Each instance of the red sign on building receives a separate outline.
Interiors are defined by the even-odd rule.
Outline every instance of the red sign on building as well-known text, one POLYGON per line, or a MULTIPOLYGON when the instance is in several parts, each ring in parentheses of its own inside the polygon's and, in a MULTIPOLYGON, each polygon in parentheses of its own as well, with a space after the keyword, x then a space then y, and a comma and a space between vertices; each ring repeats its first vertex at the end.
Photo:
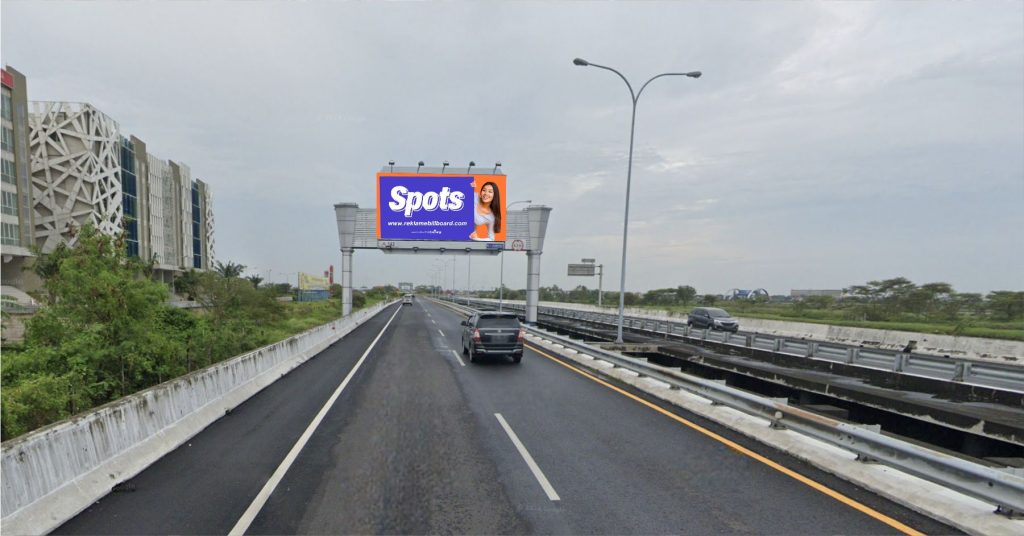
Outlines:
POLYGON ((13 76, 5 70, 0 69, 0 78, 2 82, 3 86, 13 89, 13 76))

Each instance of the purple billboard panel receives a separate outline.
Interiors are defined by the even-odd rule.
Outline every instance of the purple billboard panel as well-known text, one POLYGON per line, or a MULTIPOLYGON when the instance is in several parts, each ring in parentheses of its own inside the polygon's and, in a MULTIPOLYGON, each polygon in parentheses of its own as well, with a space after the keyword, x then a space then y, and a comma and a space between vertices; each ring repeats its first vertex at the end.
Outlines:
POLYGON ((406 175, 378 175, 378 240, 471 240, 470 236, 474 231, 474 176, 443 175, 445 176, 406 175))

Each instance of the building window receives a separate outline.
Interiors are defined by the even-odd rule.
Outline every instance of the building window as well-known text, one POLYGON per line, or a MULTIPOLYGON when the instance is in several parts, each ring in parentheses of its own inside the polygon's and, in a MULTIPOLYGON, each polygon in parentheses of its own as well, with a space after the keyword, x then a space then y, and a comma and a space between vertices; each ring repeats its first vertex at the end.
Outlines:
POLYGON ((5 214, 16 216, 18 215, 17 201, 17 197, 16 193, 4 191, 2 194, 2 209, 2 213, 5 214))
POLYGON ((199 193, 198 185, 193 183, 191 191, 192 211, 193 264, 195 268, 202 268, 202 250, 201 235, 200 231, 202 226, 199 193))
POLYGON ((2 117, 8 120, 12 120, 12 99, 10 94, 3 94, 2 99, 2 117))
POLYGON ((139 257, 139 236, 137 186, 137 178, 135 172, 135 157, 134 148, 127 138, 122 138, 121 149, 121 165, 122 203, 127 239, 127 254, 133 257, 139 257))
POLYGON ((19 228, 17 224, 2 223, 0 226, 0 233, 2 233, 2 237, 0 237, 0 244, 5 245, 20 246, 19 228))
POLYGON ((2 149, 4 150, 14 152, 13 139, 13 133, 12 129, 3 126, 2 131, 2 140, 0 140, 2 143, 2 149))
POLYGON ((6 159, 2 159, 2 181, 16 186, 16 169, 13 161, 6 159))

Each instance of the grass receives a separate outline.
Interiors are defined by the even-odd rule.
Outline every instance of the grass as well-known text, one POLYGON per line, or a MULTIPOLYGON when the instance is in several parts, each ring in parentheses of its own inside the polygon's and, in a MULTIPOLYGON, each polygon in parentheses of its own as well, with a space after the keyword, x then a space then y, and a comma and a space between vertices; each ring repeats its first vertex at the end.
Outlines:
MULTIPOLYGON (((318 326, 341 318, 341 305, 340 300, 331 298, 325 301, 311 302, 285 302, 285 317, 265 326, 261 333, 261 339, 258 346, 265 346, 288 338, 318 326)), ((384 300, 380 298, 368 298, 363 306, 353 311, 370 307, 384 300)))

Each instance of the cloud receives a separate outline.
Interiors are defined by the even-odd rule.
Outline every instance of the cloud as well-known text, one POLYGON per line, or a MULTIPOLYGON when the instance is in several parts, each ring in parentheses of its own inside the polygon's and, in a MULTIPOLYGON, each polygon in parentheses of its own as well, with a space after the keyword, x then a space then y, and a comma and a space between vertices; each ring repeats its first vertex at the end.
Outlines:
MULTIPOLYGON (((3 60, 28 76, 30 99, 91 101, 161 157, 183 161, 213 187, 219 257, 284 273, 321 270, 339 262, 332 207, 339 200, 374 206, 373 174, 386 162, 504 162, 511 200, 529 199, 553 207, 541 282, 570 286, 563 264, 594 256, 618 277, 632 105, 625 83, 610 71, 572 66, 574 56, 616 68, 637 88, 658 72, 702 70, 703 78, 664 77, 647 86, 637 106, 630 202, 629 284, 639 290, 689 284, 704 292, 760 286, 784 293, 787 288, 838 288, 901 272, 912 280, 948 280, 960 291, 1023 287, 1024 251, 1005 245, 1024 242, 1024 82, 1024 6, 1018 3, 518 3, 28 2, 1 3, 3 60)), ((356 284, 429 280, 430 261, 361 250, 356 261, 356 284)), ((496 285, 497 259, 473 259, 475 286, 496 285)), ((509 253, 505 269, 510 284, 525 285, 525 259, 509 253)))

